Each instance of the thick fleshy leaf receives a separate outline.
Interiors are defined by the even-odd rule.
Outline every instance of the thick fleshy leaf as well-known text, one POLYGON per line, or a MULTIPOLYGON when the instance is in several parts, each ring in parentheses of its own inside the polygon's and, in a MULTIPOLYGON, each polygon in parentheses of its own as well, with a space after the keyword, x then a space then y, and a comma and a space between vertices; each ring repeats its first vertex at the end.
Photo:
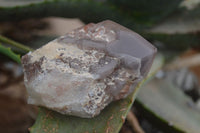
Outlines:
POLYGON ((4 0, 0 2, 0 21, 11 20, 16 20, 28 18, 35 18, 51 16, 55 16, 71 18, 79 18, 86 23, 93 22, 97 22, 108 19, 112 20, 121 24, 129 28, 136 30, 140 30, 143 28, 150 27, 157 22, 165 17, 173 11, 176 10, 182 0, 165 0, 163 3, 158 0, 154 0, 150 3, 146 5, 147 0, 143 1, 138 0, 130 1, 125 1, 125 5, 119 0, 115 2, 107 0, 108 1, 86 0, 33 0, 25 1, 27 0, 22 0, 8 1, 4 0), (157 6, 158 4, 163 6, 157 6), (127 7, 128 4, 128 9, 127 7))
MULTIPOLYGON (((53 111, 44 108, 40 108, 39 114, 35 123, 30 129, 31 133, 41 133, 45 132, 60 133, 66 132, 77 133, 84 132, 91 133, 95 132, 100 133, 115 133, 119 132, 120 129, 125 120, 127 114, 130 109, 139 90, 139 84, 138 86, 134 92, 125 99, 114 102, 109 105, 97 116, 93 118, 87 119, 89 118, 81 118, 72 116, 62 115, 53 111)), ((163 61, 163 57, 162 56, 158 56, 154 61, 152 68, 150 72, 149 77, 155 73, 162 65, 163 61)), ((144 82, 146 79, 142 81, 144 82)))
POLYGON ((167 132, 180 132, 195 133, 199 133, 200 129, 200 111, 197 110, 191 106, 192 100, 182 92, 182 90, 178 88, 176 88, 170 83, 162 79, 160 79, 154 78, 145 85, 142 86, 137 98, 137 102, 138 100, 140 104, 140 106, 143 109, 144 115, 147 114, 151 116, 151 121, 153 117, 155 119, 153 120, 158 120, 157 124, 165 123, 163 128, 165 128, 167 132))
POLYGON ((3 5, 9 5, 4 1, 2 5, 0 0, 0 21, 14 20, 18 20, 28 18, 39 18, 43 17, 54 16, 72 18, 78 18, 85 22, 86 23, 103 21, 104 20, 109 19, 119 23, 129 28, 131 27, 135 27, 136 28, 138 24, 134 22, 132 17, 128 17, 127 15, 120 14, 122 13, 113 5, 104 4, 101 2, 93 0, 46 0, 41 1, 37 0, 36 2, 32 3, 31 4, 32 0, 30 3, 18 4, 21 3, 16 1, 22 1, 20 0, 15 0, 14 3, 10 3, 10 5, 14 5, 9 7, 3 5))
POLYGON ((187 0, 183 1, 186 3, 191 3, 189 4, 185 4, 185 6, 191 6, 192 2, 197 4, 193 4, 193 8, 188 9, 188 8, 182 6, 178 8, 175 12, 167 17, 160 23, 159 23, 151 28, 152 29, 147 29, 146 32, 143 32, 145 37, 151 40, 154 40, 162 42, 164 47, 171 50, 184 50, 192 47, 195 48, 200 48, 200 44, 199 46, 200 40, 199 34, 200 28, 200 2, 192 0, 190 1, 185 1, 187 0))
POLYGON ((177 33, 182 34, 186 34, 190 33, 199 32, 200 30, 200 2, 198 3, 197 3, 195 7, 191 9, 185 8, 179 8, 172 14, 165 18, 165 20, 151 28, 148 32, 159 33, 173 34, 177 33))
POLYGON ((125 13, 130 15, 135 18, 139 18, 138 19, 134 21, 137 21, 141 23, 144 23, 148 24, 159 21, 160 20, 167 16, 179 7, 179 6, 182 1, 183 0, 161 0, 163 1, 157 0, 151 0, 151 2, 148 1, 150 0, 106 0, 109 2, 115 5, 121 9, 122 9, 121 11, 125 13), (145 20, 149 20, 147 21, 145 22, 145 20))
POLYGON ((158 44, 157 46, 159 49, 160 50, 170 50, 170 52, 175 50, 177 51, 181 51, 185 50, 189 48, 200 48, 200 33, 186 33, 188 34, 180 33, 169 34, 163 33, 154 33, 146 32, 148 33, 143 32, 142 35, 149 40, 154 40, 158 42, 161 42, 159 46, 158 44))
POLYGON ((25 0, 1 0, 0 3, 0 7, 9 7, 22 6, 31 4, 36 3, 42 2, 44 0, 27 0, 29 1, 25 0))

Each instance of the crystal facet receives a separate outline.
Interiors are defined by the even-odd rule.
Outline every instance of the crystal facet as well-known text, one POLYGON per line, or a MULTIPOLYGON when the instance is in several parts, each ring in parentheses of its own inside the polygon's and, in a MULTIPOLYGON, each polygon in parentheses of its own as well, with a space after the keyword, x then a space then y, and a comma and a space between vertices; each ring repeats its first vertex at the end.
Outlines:
POLYGON ((137 85, 147 74, 152 64, 156 52, 156 48, 138 34, 114 22, 108 20, 95 24, 92 23, 74 30, 71 32, 52 41, 40 48, 34 51, 29 53, 22 57, 22 62, 24 69, 24 80, 29 96, 28 103, 46 107, 61 113, 88 118, 98 115, 103 108, 111 102, 117 100, 124 98, 132 92, 137 85))

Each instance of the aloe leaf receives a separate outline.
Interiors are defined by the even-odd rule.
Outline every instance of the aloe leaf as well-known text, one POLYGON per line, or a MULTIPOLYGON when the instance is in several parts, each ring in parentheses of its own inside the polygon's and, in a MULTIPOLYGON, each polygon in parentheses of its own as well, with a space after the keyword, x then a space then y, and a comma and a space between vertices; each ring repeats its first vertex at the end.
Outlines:
POLYGON ((29 1, 25 0, 1 0, 0 5, 2 7, 9 7, 20 6, 29 5, 30 4, 42 2, 44 0, 27 0, 29 1))
POLYGON ((142 33, 143 35, 144 36, 150 40, 156 40, 162 42, 164 47, 162 48, 173 50, 185 50, 189 48, 200 48, 200 44, 199 46, 200 40, 200 14, 200 3, 199 1, 197 5, 191 9, 180 7, 172 14, 167 17, 160 23, 156 25, 142 33))
POLYGON ((109 0, 105 1, 89 0, 28 0, 30 1, 22 0, 17 0, 13 1, 9 0, 2 0, 0 3, 0 21, 12 20, 16 20, 28 18, 38 18, 50 16, 55 16, 71 18, 79 18, 86 23, 93 22, 98 22, 106 19, 110 19, 119 23, 129 28, 139 31, 146 29, 144 28, 155 26, 151 31, 161 28, 162 31, 162 26, 167 27, 165 31, 169 31, 177 28, 182 29, 181 27, 185 25, 190 27, 196 23, 198 23, 197 19, 198 20, 200 12, 199 7, 194 8, 193 10, 189 10, 181 8, 180 9, 180 5, 183 0, 165 0, 161 2, 160 0, 153 0, 149 3, 148 0, 135 0, 131 1, 127 0, 109 0), (156 27, 155 23, 162 22, 156 27), (165 21, 160 21, 164 19, 165 21))
POLYGON ((5 55, 9 57, 18 63, 20 63, 21 62, 20 55, 15 54, 10 48, 7 48, 0 44, 0 53, 5 55))
POLYGON ((106 0, 109 2, 113 4, 119 8, 123 10, 121 11, 127 14, 129 14, 133 17, 138 19, 135 21, 137 21, 141 23, 152 23, 157 22, 162 19, 169 15, 171 13, 178 8, 180 4, 183 0, 161 0, 163 1, 157 0, 151 0, 151 2, 148 1, 150 0, 106 0), (144 21, 147 20, 149 21, 144 21))
MULTIPOLYGON (((126 116, 130 109, 140 88, 139 85, 138 86, 131 95, 130 94, 127 98, 117 101, 116 101, 107 106, 99 115, 93 118, 87 119, 89 118, 82 118, 73 116, 63 115, 53 111, 41 107, 36 121, 34 125, 30 128, 30 132, 33 133, 45 133, 43 132, 62 133, 66 132, 75 133, 81 133, 79 132, 88 133, 118 133, 121 127, 125 120, 126 116)), ((163 61, 163 57, 157 57, 154 61, 149 77, 162 66, 163 61)), ((142 84, 146 79, 139 83, 142 84)))
POLYGON ((143 115, 147 116, 158 125, 160 125, 157 127, 161 127, 167 131, 165 132, 180 132, 195 133, 199 133, 200 129, 200 111, 191 106, 192 100, 181 91, 181 89, 177 88, 172 85, 172 83, 168 82, 163 79, 160 79, 154 78, 145 85, 142 86, 137 98, 137 101, 141 104, 139 104, 143 111, 143 115))
POLYGON ((184 34, 198 32, 200 31, 200 2, 198 2, 195 7, 194 7, 191 9, 189 9, 185 7, 180 7, 170 15, 167 17, 160 23, 151 28, 149 31, 155 33, 162 33, 171 34, 180 33, 184 34))
POLYGON ((200 48, 200 33, 185 33, 187 34, 181 33, 175 33, 171 34, 163 33, 156 33, 144 32, 140 34, 142 35, 149 40, 155 40, 163 43, 161 44, 163 45, 157 46, 160 50, 169 50, 174 51, 172 50, 181 51, 191 48, 200 48))
POLYGON ((115 21, 115 22, 119 22, 125 26, 130 27, 137 27, 138 23, 135 23, 132 18, 127 16, 120 13, 120 11, 113 6, 106 4, 93 0, 52 0, 38 1, 35 3, 27 3, 21 4, 17 4, 20 0, 16 0, 11 2, 12 7, 11 5, 10 7, 6 6, 0 2, 0 21, 13 20, 18 20, 28 18, 39 18, 43 17, 54 16, 72 18, 79 18, 86 23, 95 22, 97 22, 108 19, 115 21), (14 1, 16 4, 12 4, 14 1))
POLYGON ((143 4, 145 1, 131 1, 127 2, 133 7, 129 8, 124 7, 124 9, 116 3, 107 1, 87 0, 38 0, 34 1, 32 0, 28 1, 22 0, 8 1, 4 0, 0 2, 0 21, 12 20, 16 20, 28 18, 39 18, 43 17, 54 16, 72 18, 79 18, 86 23, 94 22, 98 22, 104 20, 109 19, 119 23, 129 28, 136 30, 140 30, 144 28, 151 27, 154 23, 163 18, 177 7, 182 0, 171 0, 161 4, 166 7, 160 7, 158 12, 158 8, 153 7, 157 7, 158 0, 151 1, 152 5, 147 8, 147 4, 143 4), (145 11, 138 10, 138 7, 143 10, 146 9, 145 11), (153 9, 157 9, 156 10, 152 12, 153 9), (130 10, 123 10, 128 9, 130 10), (159 10, 162 9, 162 11, 159 10))

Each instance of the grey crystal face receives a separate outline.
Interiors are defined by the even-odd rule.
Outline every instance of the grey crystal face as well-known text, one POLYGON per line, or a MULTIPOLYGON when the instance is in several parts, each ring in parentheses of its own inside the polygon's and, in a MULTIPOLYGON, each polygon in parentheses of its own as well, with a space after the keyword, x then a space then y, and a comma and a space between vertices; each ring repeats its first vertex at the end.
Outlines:
POLYGON ((31 52, 22 57, 22 62, 24 69, 24 80, 29 96, 28 103, 46 107, 61 113, 82 117, 89 118, 93 117, 99 114, 101 110, 111 102, 117 100, 124 98, 132 92, 140 81, 146 76, 152 64, 157 49, 136 33, 111 21, 104 21, 97 24, 89 24, 73 31, 50 42, 42 47, 31 53, 31 52))

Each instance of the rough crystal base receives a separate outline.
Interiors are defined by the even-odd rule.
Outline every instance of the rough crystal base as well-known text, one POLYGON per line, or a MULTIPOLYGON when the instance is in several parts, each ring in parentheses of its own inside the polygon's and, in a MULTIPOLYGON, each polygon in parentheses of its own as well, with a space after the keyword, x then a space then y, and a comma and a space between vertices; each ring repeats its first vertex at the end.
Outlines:
POLYGON ((104 21, 97 24, 92 23, 74 30, 71 32, 52 41, 33 52, 31 52, 22 57, 22 62, 24 69, 24 80, 29 96, 28 103, 46 107, 61 113, 88 118, 94 117, 99 114, 101 110, 111 102, 117 100, 124 98, 133 91, 137 85, 147 74, 152 64, 156 52, 156 48, 138 34, 118 24, 111 21, 104 21))

